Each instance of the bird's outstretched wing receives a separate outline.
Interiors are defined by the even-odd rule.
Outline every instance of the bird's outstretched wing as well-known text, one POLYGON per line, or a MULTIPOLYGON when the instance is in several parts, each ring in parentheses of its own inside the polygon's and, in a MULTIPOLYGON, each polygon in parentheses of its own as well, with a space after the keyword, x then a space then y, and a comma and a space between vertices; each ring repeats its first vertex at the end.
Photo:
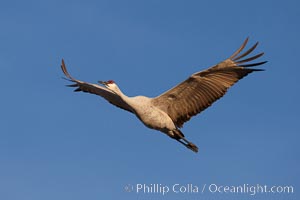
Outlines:
POLYGON ((93 94, 98 95, 102 97, 112 104, 118 107, 128 111, 131 112, 133 112, 130 106, 119 97, 118 95, 106 88, 96 84, 93 84, 81 81, 74 78, 69 74, 67 70, 63 59, 62 61, 61 68, 63 72, 68 79, 66 79, 74 83, 66 86, 73 87, 78 87, 73 91, 77 92, 80 91, 87 92, 93 94))
POLYGON ((248 41, 248 37, 239 49, 231 56, 227 59, 214 66, 202 71, 193 74, 186 80, 168 91, 153 99, 152 98, 153 104, 168 114, 171 118, 177 127, 182 127, 185 122, 189 120, 192 116, 196 115, 207 108, 214 102, 223 96, 232 85, 253 71, 262 71, 262 69, 252 69, 247 67, 259 66, 267 62, 247 63, 262 56, 265 53, 261 53, 251 57, 244 58, 249 54, 258 46, 258 42, 248 50, 243 53, 241 53, 248 41))

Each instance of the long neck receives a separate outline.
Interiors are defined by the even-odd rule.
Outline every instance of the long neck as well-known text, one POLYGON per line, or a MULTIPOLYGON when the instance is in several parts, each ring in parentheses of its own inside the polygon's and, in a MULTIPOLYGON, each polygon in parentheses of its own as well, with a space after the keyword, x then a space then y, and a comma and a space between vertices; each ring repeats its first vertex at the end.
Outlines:
POLYGON ((134 113, 136 113, 139 111, 137 110, 142 110, 144 109, 142 105, 148 105, 146 104, 150 102, 148 101, 151 100, 147 97, 141 96, 129 97, 124 94, 123 93, 119 88, 116 84, 115 87, 113 89, 114 92, 129 106, 134 113))
POLYGON ((116 84, 113 90, 119 97, 120 95, 120 98, 130 106, 131 106, 131 98, 125 95, 116 84))

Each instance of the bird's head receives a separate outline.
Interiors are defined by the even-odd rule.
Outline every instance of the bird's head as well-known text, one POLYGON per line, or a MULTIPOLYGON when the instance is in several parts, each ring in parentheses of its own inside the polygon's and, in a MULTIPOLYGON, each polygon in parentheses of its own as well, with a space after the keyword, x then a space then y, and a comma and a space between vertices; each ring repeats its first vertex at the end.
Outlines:
POLYGON ((118 88, 117 87, 116 83, 112 80, 107 80, 109 81, 98 81, 99 83, 103 85, 107 88, 113 91, 116 91, 114 90, 118 88))

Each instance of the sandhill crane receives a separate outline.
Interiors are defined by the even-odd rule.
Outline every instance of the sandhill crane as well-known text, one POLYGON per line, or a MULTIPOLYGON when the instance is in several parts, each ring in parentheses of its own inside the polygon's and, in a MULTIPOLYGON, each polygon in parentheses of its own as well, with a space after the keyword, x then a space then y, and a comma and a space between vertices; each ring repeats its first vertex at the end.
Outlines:
POLYGON ((232 85, 250 73, 256 71, 264 71, 261 69, 251 69, 250 67, 261 65, 267 62, 247 63, 260 57, 265 53, 261 53, 251 57, 243 59, 257 47, 258 42, 248 50, 241 54, 248 41, 248 37, 238 50, 232 56, 216 65, 202 71, 194 73, 184 81, 173 88, 154 98, 142 96, 129 97, 124 94, 113 80, 105 81, 97 81, 102 85, 84 82, 73 78, 68 72, 63 59, 61 66, 62 70, 65 75, 73 84, 66 86, 76 87, 75 92, 80 91, 87 92, 98 95, 102 97, 112 104, 118 107, 135 114, 144 125, 148 127, 162 132, 174 139, 193 151, 198 153, 198 147, 186 139, 184 135, 180 130, 184 123, 208 107, 214 102, 223 96, 232 85))

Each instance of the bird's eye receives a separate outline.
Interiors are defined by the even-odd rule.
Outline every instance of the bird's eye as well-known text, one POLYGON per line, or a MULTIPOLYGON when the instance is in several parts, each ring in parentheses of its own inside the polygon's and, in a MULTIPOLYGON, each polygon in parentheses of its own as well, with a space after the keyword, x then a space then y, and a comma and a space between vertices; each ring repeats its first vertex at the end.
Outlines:
POLYGON ((109 84, 111 84, 116 83, 112 80, 108 80, 107 83, 109 84))

